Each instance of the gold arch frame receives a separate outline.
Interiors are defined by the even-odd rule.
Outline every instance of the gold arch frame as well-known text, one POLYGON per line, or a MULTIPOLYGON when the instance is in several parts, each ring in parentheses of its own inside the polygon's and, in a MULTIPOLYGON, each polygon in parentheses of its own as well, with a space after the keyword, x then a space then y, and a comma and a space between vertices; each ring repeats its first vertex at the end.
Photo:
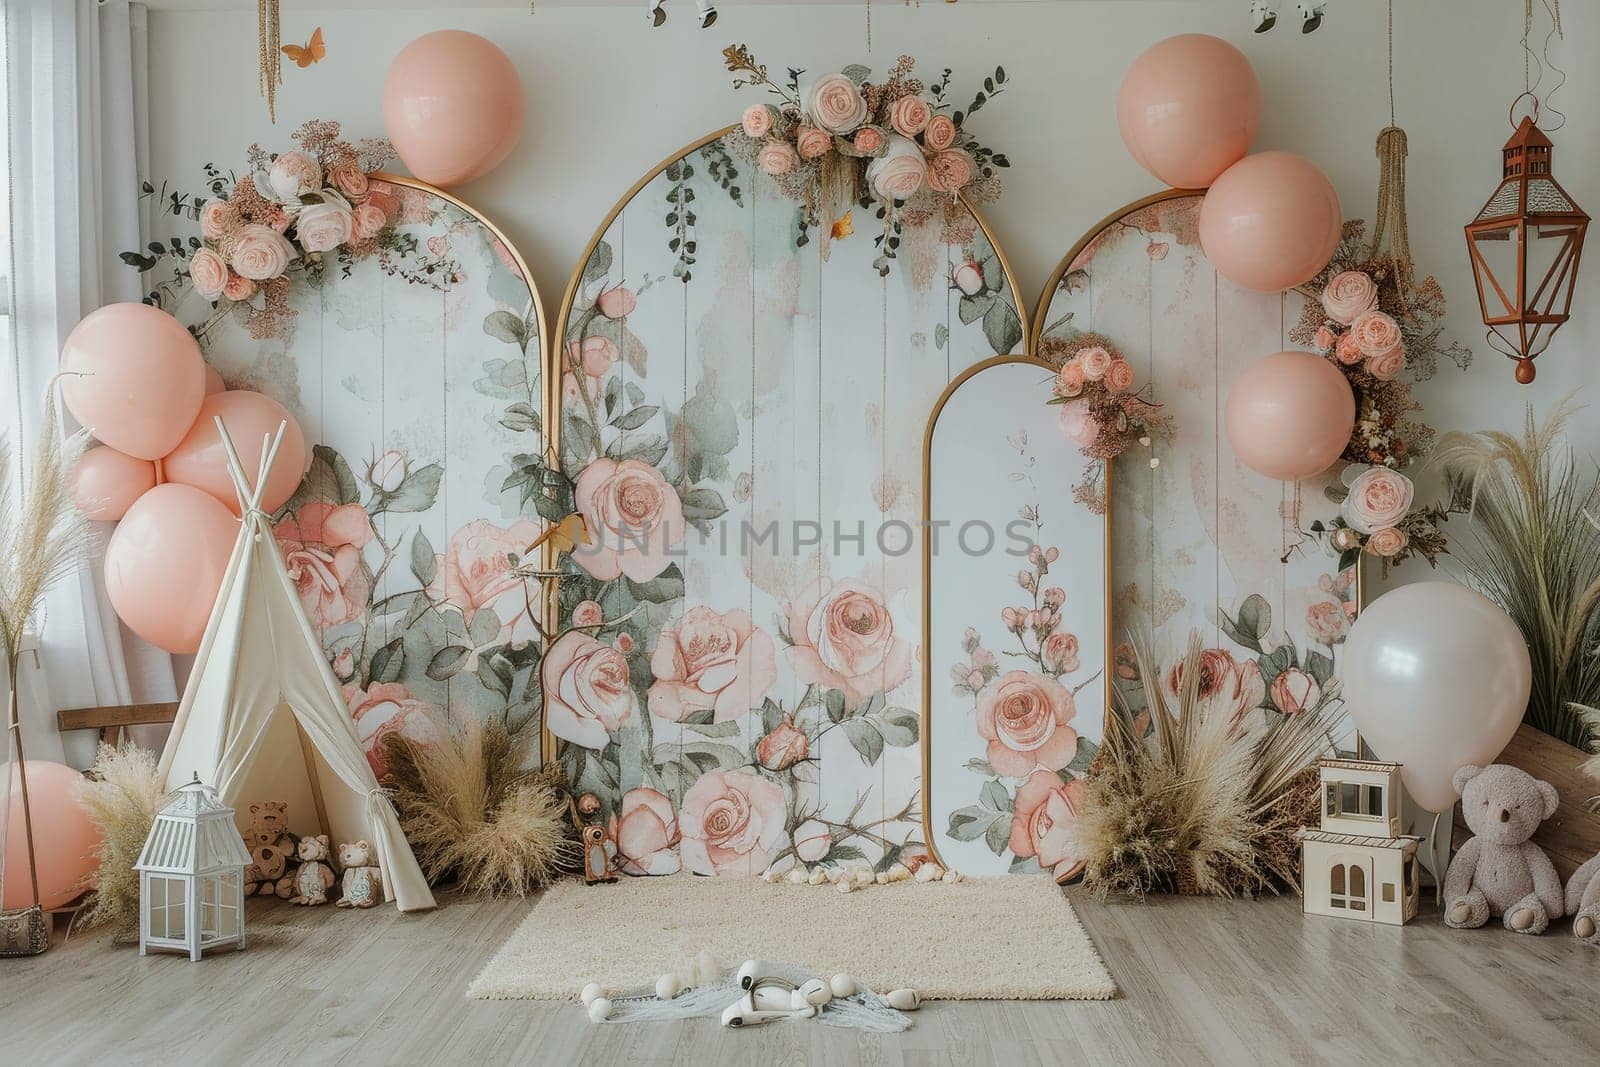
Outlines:
MULTIPOLYGON (((561 354, 564 348, 566 329, 589 260, 611 226, 633 199, 671 164, 741 128, 732 123, 699 138, 657 162, 618 199, 588 240, 570 275, 555 319, 558 333, 547 333, 541 315, 541 339, 544 343, 543 389, 542 396, 546 418, 546 446, 559 462, 561 441, 561 354)), ((1014 301, 1022 333, 1019 355, 998 356, 997 360, 1028 359, 1034 344, 1031 318, 1012 267, 992 228, 963 193, 957 196, 970 213, 992 248, 1014 301)), ((545 592, 545 626, 548 633, 555 634, 559 626, 559 577, 549 582, 545 592)), ((541 692, 541 760, 552 762, 555 754, 554 739, 545 723, 541 692)), ((549 570, 555 561, 546 557, 542 564, 549 570)))
MULTIPOLYGON (((944 866, 936 845, 931 818, 931 753, 932 735, 931 704, 934 665, 930 652, 932 636, 931 538, 924 535, 922 549, 921 645, 922 649, 922 712, 919 742, 921 750, 921 819, 925 845, 931 858, 944 866)), ((991 368, 1007 365, 1032 366, 1054 375, 1056 368, 1035 354, 998 356, 971 365, 951 380, 932 408, 925 428, 922 459, 922 486, 921 521, 926 532, 932 519, 931 498, 931 455, 934 435, 940 415, 957 390, 970 379, 991 368)), ((1112 636, 1112 547, 1109 502, 1112 489, 1112 466, 1103 461, 1108 508, 1102 523, 1103 550, 1105 559, 1104 588, 1104 642, 1105 660, 1102 666, 1106 704, 1101 715, 1109 713, 1112 690, 1113 643, 1112 636)))

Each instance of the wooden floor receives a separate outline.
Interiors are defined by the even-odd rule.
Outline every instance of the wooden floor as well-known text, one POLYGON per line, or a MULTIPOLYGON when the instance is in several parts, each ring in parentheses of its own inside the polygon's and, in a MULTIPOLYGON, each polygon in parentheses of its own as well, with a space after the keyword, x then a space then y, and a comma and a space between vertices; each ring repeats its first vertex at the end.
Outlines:
POLYGON ((529 902, 478 903, 445 897, 437 913, 403 917, 387 909, 361 913, 252 902, 249 949, 193 964, 174 956, 139 958, 135 949, 80 935, 33 960, 0 960, 0 1059, 6 1062, 211 1064, 652 1063, 972 1064, 1218 1062, 1579 1063, 1600 1058, 1600 951, 1572 941, 1565 924, 1543 937, 1514 936, 1497 926, 1476 932, 1449 931, 1431 915, 1403 929, 1301 917, 1294 899, 1241 902, 1164 898, 1148 904, 1095 902, 1074 891, 1072 898, 1123 992, 1111 1003, 957 1002, 928 1004, 903 1035, 872 1035, 795 1021, 735 1033, 708 1021, 593 1027, 575 1004, 468 1001, 464 987, 527 912, 529 902))

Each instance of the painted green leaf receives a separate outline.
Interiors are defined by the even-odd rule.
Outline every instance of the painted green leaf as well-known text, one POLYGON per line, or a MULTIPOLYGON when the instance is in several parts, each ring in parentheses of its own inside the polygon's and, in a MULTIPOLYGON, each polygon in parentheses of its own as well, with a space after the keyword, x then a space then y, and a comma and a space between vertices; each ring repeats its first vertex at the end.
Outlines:
POLYGON ((393 682, 399 678, 404 664, 403 638, 397 637, 379 648, 371 658, 369 677, 371 682, 393 682))
POLYGON ((413 536, 410 548, 410 569, 421 585, 428 586, 435 580, 437 569, 437 558, 430 540, 422 530, 418 529, 413 536))
POLYGON ((437 681, 442 681, 452 677, 458 673, 468 657, 470 650, 463 645, 453 644, 442 648, 432 656, 426 670, 427 677, 437 681))
POLYGON ((401 484, 393 493, 376 492, 368 509, 373 515, 383 512, 408 513, 421 512, 430 509, 436 501, 444 469, 442 465, 433 463, 409 472, 401 484))
POLYGON ((884 740, 888 745, 896 747, 907 747, 917 744, 920 724, 919 716, 914 710, 901 707, 888 707, 875 720, 884 740))
POLYGON ((643 426, 658 413, 660 407, 651 405, 643 405, 617 416, 610 421, 610 425, 625 431, 635 430, 643 426))
POLYGON ((865 717, 857 717, 844 720, 842 726, 848 739, 866 765, 875 766, 881 757, 884 749, 884 738, 873 719, 865 717))
POLYGON ((587 286, 606 277, 609 273, 613 262, 613 250, 607 241, 601 240, 595 247, 584 267, 582 285, 587 286))
POLYGON ((958 303, 958 317, 963 324, 970 324, 985 316, 991 309, 995 302, 995 295, 986 293, 975 296, 962 295, 958 303))
POLYGON ((1008 789, 999 780, 991 780, 983 783, 980 789, 980 802, 982 806, 990 810, 1002 812, 1009 814, 1014 810, 1014 801, 1008 789))
POLYGON ((486 334, 502 342, 525 347, 527 342, 527 325, 523 319, 509 311, 502 309, 490 313, 484 320, 483 329, 486 334))
POLYGON ((1079 775, 1086 773, 1098 750, 1098 746, 1092 741, 1080 735, 1077 741, 1077 745, 1074 757, 1066 769, 1074 774, 1079 775))
POLYGON ((1023 336, 1021 322, 1015 310, 1005 300, 995 299, 983 317, 983 331, 995 354, 1009 354, 1020 344, 1023 336))

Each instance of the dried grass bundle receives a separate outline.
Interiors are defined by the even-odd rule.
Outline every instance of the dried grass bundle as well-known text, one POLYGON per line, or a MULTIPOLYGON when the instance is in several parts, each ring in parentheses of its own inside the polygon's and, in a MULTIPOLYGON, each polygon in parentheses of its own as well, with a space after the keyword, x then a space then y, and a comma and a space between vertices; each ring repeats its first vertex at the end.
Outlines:
POLYGON ((1291 845, 1294 832, 1313 818, 1317 794, 1306 786, 1308 767, 1331 746, 1332 731, 1344 716, 1335 685, 1328 686, 1314 707, 1276 720, 1262 733, 1241 731, 1228 715, 1208 714, 1200 695, 1202 640, 1192 632, 1181 672, 1183 688, 1174 711, 1160 684, 1145 640, 1134 641, 1146 711, 1136 711, 1119 691, 1089 780, 1086 804, 1072 825, 1077 848, 1086 861, 1085 882, 1102 895, 1115 891, 1141 897, 1150 892, 1167 891, 1228 897, 1297 886, 1298 850, 1291 845))
POLYGON ((528 768, 534 731, 527 728, 514 733, 500 720, 485 722, 472 717, 461 723, 437 724, 437 740, 424 744, 395 733, 386 742, 393 800, 401 825, 430 884, 453 878, 466 891, 485 896, 522 896, 570 868, 580 856, 568 816, 569 806, 559 768, 528 768))
POLYGON ((78 920, 87 927, 110 925, 115 942, 137 941, 139 929, 139 874, 133 869, 166 793, 155 753, 126 741, 115 746, 100 744, 90 774, 80 787, 79 800, 102 837, 96 851, 98 864, 88 908, 78 920))
POLYGON ((1600 478, 1581 475, 1570 449, 1559 444, 1570 409, 1564 401, 1539 425, 1529 405, 1521 437, 1502 431, 1447 434, 1440 440, 1433 457, 1444 466, 1453 491, 1467 501, 1474 537, 1460 541, 1455 551, 1477 588, 1510 614, 1527 641, 1533 668, 1532 692, 1524 718, 1532 727, 1589 752, 1600 738, 1600 526, 1600 478))

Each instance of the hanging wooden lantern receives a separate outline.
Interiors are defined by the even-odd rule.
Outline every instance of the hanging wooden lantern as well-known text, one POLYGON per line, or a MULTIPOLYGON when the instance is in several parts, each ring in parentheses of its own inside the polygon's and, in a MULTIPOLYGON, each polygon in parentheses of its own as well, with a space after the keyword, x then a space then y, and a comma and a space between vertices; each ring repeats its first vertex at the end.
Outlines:
POLYGON ((1552 171, 1552 142, 1535 124, 1536 115, 1524 117, 1503 149, 1503 181, 1465 231, 1483 317, 1490 345, 1516 361, 1516 381, 1529 384, 1535 377, 1534 359, 1546 348, 1557 328, 1568 320, 1588 216, 1556 181, 1552 171))

